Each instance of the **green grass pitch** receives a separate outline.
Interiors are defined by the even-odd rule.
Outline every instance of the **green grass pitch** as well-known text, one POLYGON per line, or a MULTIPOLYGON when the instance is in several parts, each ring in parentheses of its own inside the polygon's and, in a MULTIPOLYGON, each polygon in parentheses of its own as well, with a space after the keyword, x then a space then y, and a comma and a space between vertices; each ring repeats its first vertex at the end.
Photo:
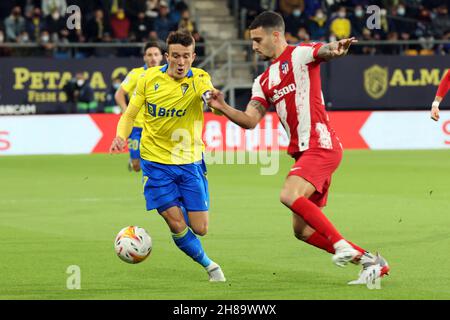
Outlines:
POLYGON ((209 257, 220 263, 228 279, 227 283, 208 283, 205 271, 176 248, 162 219, 155 212, 145 212, 140 175, 126 171, 127 155, 45 156, 0 157, 0 266, 0 299, 283 299, 450 299, 450 164, 450 151, 345 151, 343 162, 334 176, 326 213, 346 238, 372 251, 379 250, 388 260, 392 268, 391 275, 383 280, 381 290, 368 290, 365 286, 351 287, 345 284, 357 276, 360 267, 350 265, 342 269, 333 265, 329 254, 296 240, 291 232, 291 213, 279 203, 279 190, 293 161, 284 154, 280 155, 280 170, 276 176, 260 176, 259 165, 209 165, 209 176, 211 202, 209 234, 201 240, 209 257), (113 250, 113 241, 117 231, 128 225, 141 225, 151 234, 154 246, 151 256, 142 264, 130 265, 118 259, 113 250), (81 268, 81 290, 66 289, 67 267, 75 264, 81 268))

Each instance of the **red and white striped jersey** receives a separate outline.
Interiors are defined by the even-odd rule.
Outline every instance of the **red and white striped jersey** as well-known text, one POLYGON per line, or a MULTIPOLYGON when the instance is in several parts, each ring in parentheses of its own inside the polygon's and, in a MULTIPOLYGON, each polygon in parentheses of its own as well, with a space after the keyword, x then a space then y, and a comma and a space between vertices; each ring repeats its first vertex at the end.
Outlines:
POLYGON ((272 103, 276 108, 277 114, 290 139, 288 153, 293 156, 297 153, 312 148, 322 148, 326 149, 341 148, 340 144, 334 132, 329 125, 329 120, 325 109, 323 96, 321 88, 320 69, 321 59, 317 57, 318 51, 322 44, 317 42, 295 46, 288 46, 279 58, 273 61, 269 68, 254 80, 251 100, 256 100, 268 109, 272 103))

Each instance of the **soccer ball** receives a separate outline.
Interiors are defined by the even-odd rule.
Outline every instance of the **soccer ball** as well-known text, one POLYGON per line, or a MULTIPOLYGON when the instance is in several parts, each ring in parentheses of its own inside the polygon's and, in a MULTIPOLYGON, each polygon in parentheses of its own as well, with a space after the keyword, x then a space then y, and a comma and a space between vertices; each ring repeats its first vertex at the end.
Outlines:
POLYGON ((139 263, 143 261, 150 255, 152 248, 152 242, 151 238, 146 231, 142 228, 135 226, 129 226, 122 229, 117 235, 115 239, 115 250, 119 258, 125 262, 133 264, 139 263))

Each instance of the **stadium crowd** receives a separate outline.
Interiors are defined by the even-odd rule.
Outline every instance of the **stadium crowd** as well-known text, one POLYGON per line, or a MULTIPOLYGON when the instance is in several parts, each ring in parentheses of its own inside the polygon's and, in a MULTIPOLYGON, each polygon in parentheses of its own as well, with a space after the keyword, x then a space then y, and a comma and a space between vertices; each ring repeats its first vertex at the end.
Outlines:
MULTIPOLYGON (((0 5, 0 44, 4 42, 27 43, 40 43, 41 55, 55 56, 63 58, 69 56, 68 49, 55 47, 54 43, 84 43, 88 42, 119 43, 158 41, 163 44, 169 32, 181 28, 191 31, 198 43, 204 42, 190 13, 188 5, 182 0, 1 0, 0 5), (71 5, 77 5, 81 10, 81 29, 69 30, 66 25, 68 15, 67 8, 71 5)), ((449 11, 450 1, 444 0, 228 0, 232 12, 239 12, 239 17, 244 17, 240 24, 248 26, 256 15, 265 10, 275 10, 282 14, 286 22, 287 38, 290 43, 309 41, 330 41, 354 36, 360 40, 384 40, 388 42, 399 40, 422 40, 421 45, 411 45, 407 47, 366 45, 356 46, 353 53, 372 54, 397 54, 405 49, 411 54, 430 54, 450 52, 449 44, 434 45, 426 41, 435 39, 450 40, 450 22, 449 11), (380 29, 370 29, 366 26, 369 14, 365 11, 369 5, 377 5, 380 9, 380 29)), ((76 57, 119 55, 117 56, 139 55, 140 51, 136 48, 125 48, 118 51, 107 48, 88 49, 77 49, 76 57)), ((0 47, 0 55, 12 55, 8 48, 0 47)), ((197 54, 203 57, 203 46, 199 45, 197 54)), ((242 35, 248 38, 248 32, 242 35)))
MULTIPOLYGON (((56 53, 54 43, 83 43, 96 42, 109 43, 116 42, 120 43, 158 41, 164 46, 164 41, 170 32, 181 28, 189 30, 193 35, 197 42, 204 42, 190 14, 189 7, 183 0, 1 0, 0 5, 0 43, 6 42, 21 43, 40 43, 44 54, 63 58, 68 54, 67 49, 58 49, 56 53), (67 13, 67 8, 74 4, 80 8, 80 28, 71 29, 67 27, 67 19, 73 12, 67 13)), ((117 52, 104 47, 95 49, 80 49, 77 53, 77 57, 89 56, 94 54, 98 56, 119 55, 140 55, 140 49, 124 49, 117 52)), ((3 48, 3 55, 8 55, 7 49, 3 48)))
MULTIPOLYGON (((239 11, 244 13, 245 25, 248 26, 259 13, 265 10, 274 10, 279 12, 283 15, 286 25, 287 38, 290 43, 313 41, 331 41, 353 36, 360 40, 384 40, 388 42, 399 40, 422 40, 423 44, 407 46, 406 54, 430 54, 450 52, 450 45, 434 45, 425 42, 429 40, 450 40, 450 22, 449 11, 450 1, 446 0, 296 0, 239 0, 239 11), (369 15, 366 8, 371 5, 379 6, 380 29, 368 29, 367 22, 369 15)), ((364 45, 355 47, 353 53, 374 54, 399 54, 400 46, 387 46, 364 45)), ((233 9, 234 1, 229 0, 229 4, 233 9)))

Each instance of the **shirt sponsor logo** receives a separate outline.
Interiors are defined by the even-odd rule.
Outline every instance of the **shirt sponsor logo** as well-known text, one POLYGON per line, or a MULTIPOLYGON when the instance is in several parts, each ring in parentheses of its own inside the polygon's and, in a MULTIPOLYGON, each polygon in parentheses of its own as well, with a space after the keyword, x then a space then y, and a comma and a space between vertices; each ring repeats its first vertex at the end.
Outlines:
POLYGON ((286 95, 296 90, 296 88, 295 84, 291 84, 287 86, 286 86, 279 90, 274 90, 273 97, 272 95, 271 101, 274 102, 282 98, 286 95))
POLYGON ((156 104, 147 103, 148 112, 151 116, 156 117, 178 117, 180 118, 186 115, 186 113, 187 109, 183 110, 178 110, 174 108, 170 109, 167 109, 163 107, 159 107, 159 109, 156 104))

